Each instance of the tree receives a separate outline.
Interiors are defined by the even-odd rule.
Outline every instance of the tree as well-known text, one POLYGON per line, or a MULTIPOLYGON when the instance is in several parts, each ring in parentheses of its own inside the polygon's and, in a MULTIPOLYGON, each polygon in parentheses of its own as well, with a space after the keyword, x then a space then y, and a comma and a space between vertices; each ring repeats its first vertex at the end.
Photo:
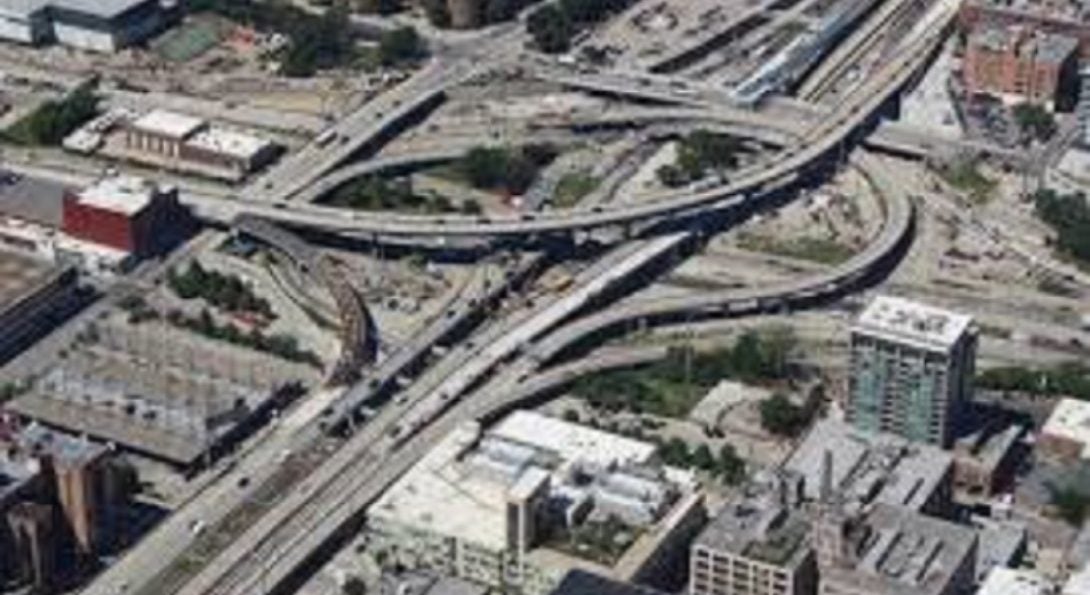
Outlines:
POLYGON ((446 0, 424 0, 423 6, 426 15, 430 23, 434 26, 440 28, 445 28, 450 26, 451 22, 451 15, 448 8, 446 0))
POLYGON ((497 186, 503 181, 506 169, 506 155, 503 149, 482 147, 475 147, 466 154, 459 163, 459 167, 471 185, 478 188, 493 188, 497 186))
POLYGON ((725 444, 720 448, 719 458, 717 465, 717 471, 719 475, 725 483, 733 485, 738 483, 744 478, 746 465, 744 460, 738 456, 734 447, 730 444, 725 444))
POLYGON ((684 171, 678 166, 671 164, 666 164, 661 166, 655 171, 660 183, 669 188, 677 188, 686 185, 689 181, 684 171))
POLYGON ((699 469, 710 471, 715 467, 716 463, 715 459, 709 447, 705 444, 701 444, 693 453, 691 459, 692 465, 699 469))
POLYGON ((733 372, 739 377, 745 380, 757 379, 763 376, 766 370, 765 361, 760 340, 757 334, 753 332, 746 332, 738 339, 731 352, 731 357, 733 372))
POLYGON ((96 93, 97 81, 91 81, 77 87, 64 98, 58 101, 46 101, 34 111, 7 130, 6 136, 13 141, 24 144, 57 145, 66 137, 86 122, 97 115, 99 98, 96 93))
POLYGON ((660 447, 660 454, 664 463, 673 466, 688 466, 690 453, 688 446, 681 438, 674 437, 660 447))
POLYGON ((527 31, 534 39, 535 44, 542 52, 555 54, 568 51, 575 31, 571 20, 565 11, 552 4, 548 4, 534 11, 527 20, 527 31))
POLYGON ((762 427, 771 433, 783 436, 794 436, 802 429, 806 422, 804 409, 790 401, 787 397, 780 393, 776 393, 760 403, 760 414, 762 427))
POLYGON ((1025 102, 1014 106, 1013 113, 1016 122, 1025 137, 1045 142, 1054 134, 1056 127, 1053 115, 1041 105, 1025 102))
POLYGON ((1060 518, 1075 528, 1081 527, 1088 511, 1090 511, 1090 496, 1076 489, 1069 487, 1048 486, 1051 493, 1051 503, 1056 508, 1060 518))
POLYGON ((379 58, 383 65, 392 66, 417 60, 426 54, 425 44, 414 27, 400 27, 391 31, 383 32, 379 42, 379 58))
POLYGON ((368 591, 366 584, 363 580, 357 577, 350 577, 345 582, 342 587, 341 591, 343 595, 366 595, 368 591))

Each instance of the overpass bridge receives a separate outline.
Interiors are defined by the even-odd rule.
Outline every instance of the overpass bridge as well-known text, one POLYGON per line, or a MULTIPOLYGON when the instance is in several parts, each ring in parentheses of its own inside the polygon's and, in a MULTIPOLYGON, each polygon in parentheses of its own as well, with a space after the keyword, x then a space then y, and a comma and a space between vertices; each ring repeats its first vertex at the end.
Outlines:
MULTIPOLYGON (((199 215, 230 224, 236 217, 244 214, 257 216, 287 225, 313 228, 329 232, 372 237, 413 237, 436 243, 451 237, 531 236, 617 226, 625 227, 641 221, 681 219, 703 209, 730 209, 745 206, 764 191, 816 165, 831 152, 839 148, 857 128, 870 121, 876 111, 913 76, 942 37, 940 31, 923 34, 907 43, 896 59, 887 64, 874 78, 857 88, 848 101, 836 108, 830 115, 803 133, 800 141, 783 149, 775 163, 745 170, 731 184, 701 192, 670 192, 649 202, 505 216, 471 216, 459 215, 419 216, 391 213, 352 212, 316 205, 240 200, 225 201, 189 196, 190 204, 199 215)), ((951 9, 940 18, 951 19, 955 12, 951 9)))
POLYGON ((234 223, 236 231, 258 240, 272 247, 289 257, 304 274, 318 281, 332 296, 341 320, 339 331, 341 348, 340 355, 328 372, 327 381, 331 384, 344 384, 353 381, 361 368, 372 359, 375 344, 370 315, 358 293, 335 268, 330 259, 297 236, 270 222, 252 216, 244 215, 237 218, 234 223))

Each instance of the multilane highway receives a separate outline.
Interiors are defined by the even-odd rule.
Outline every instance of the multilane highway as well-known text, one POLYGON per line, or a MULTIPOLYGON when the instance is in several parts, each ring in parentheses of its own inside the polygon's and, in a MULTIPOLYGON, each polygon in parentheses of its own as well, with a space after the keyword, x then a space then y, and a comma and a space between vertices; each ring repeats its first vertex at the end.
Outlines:
POLYGON ((345 212, 339 209, 307 204, 258 202, 244 200, 226 201, 191 197, 191 206, 204 217, 229 223, 242 214, 255 215, 290 225, 316 228, 332 232, 376 236, 408 236, 431 239, 455 236, 520 236, 591 229, 685 216, 701 209, 718 209, 741 206, 770 186, 794 176, 812 166, 842 143, 913 76, 943 36, 942 26, 956 14, 947 2, 935 6, 940 14, 928 16, 937 28, 905 41, 897 58, 886 65, 871 79, 861 85, 825 119, 803 134, 803 140, 782 150, 779 161, 743 172, 730 184, 703 192, 673 192, 648 202, 594 208, 590 210, 560 210, 537 214, 527 213, 517 216, 416 216, 388 213, 345 212))

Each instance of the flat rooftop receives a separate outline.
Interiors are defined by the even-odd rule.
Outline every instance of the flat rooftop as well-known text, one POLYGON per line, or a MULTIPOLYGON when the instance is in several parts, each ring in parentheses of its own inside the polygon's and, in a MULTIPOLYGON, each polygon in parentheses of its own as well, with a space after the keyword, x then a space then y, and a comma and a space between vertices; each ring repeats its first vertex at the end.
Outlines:
POLYGON ((134 327, 111 321, 97 321, 98 337, 96 344, 74 350, 43 373, 31 390, 5 406, 12 412, 48 426, 110 442, 175 463, 190 464, 252 414, 264 407, 280 388, 294 382, 310 384, 319 373, 313 368, 150 322, 134 327))
POLYGON ((778 566, 795 567, 803 561, 811 550, 810 521, 798 503, 785 502, 781 495, 791 493, 801 478, 789 472, 778 470, 760 472, 750 479, 726 504, 695 540, 694 545, 721 552, 726 552, 778 566))
POLYGON ((868 305, 853 325, 853 332, 860 333, 899 343, 907 343, 924 349, 948 351, 969 331, 972 324, 972 317, 899 297, 887 296, 879 296, 868 305))
POLYGON ((206 125, 206 121, 201 118, 161 109, 155 109, 140 117, 131 123, 131 127, 150 133, 181 140, 192 135, 206 125))
POLYGON ((816 423, 785 464, 785 469, 804 477, 804 493, 808 499, 818 500, 823 462, 826 451, 831 455, 833 488, 842 501, 862 504, 879 503, 906 507, 912 510, 921 509, 944 479, 953 464, 951 454, 936 447, 916 443, 892 434, 863 432, 839 420, 823 419, 816 423))
POLYGON ((1030 570, 995 567, 988 575, 976 595, 1046 595, 1053 592, 1052 584, 1037 573, 1030 570))
POLYGON ((506 550, 508 537, 505 510, 508 499, 524 497, 542 483, 555 487, 574 470, 602 471, 649 461, 656 450, 652 445, 528 411, 516 411, 485 432, 476 424, 466 424, 447 435, 369 509, 368 514, 373 519, 409 526, 421 531, 455 537, 495 551, 506 550))
POLYGON ((41 178, 25 176, 4 170, 0 170, 0 215, 30 222, 52 228, 60 228, 63 221, 63 197, 70 188, 64 184, 41 178))
POLYGON ((834 567, 823 569, 823 578, 870 592, 891 595, 940 595, 947 592, 953 576, 967 563, 971 568, 977 543, 977 536, 972 528, 916 513, 900 507, 879 504, 864 517, 865 535, 850 568, 834 567))
POLYGON ((133 176, 120 175, 105 177, 78 193, 78 199, 81 204, 109 211, 132 216, 142 211, 149 206, 158 191, 155 183, 145 179, 133 176))
POLYGON ((6 454, 0 451, 0 506, 9 504, 8 499, 21 491, 38 475, 39 467, 35 461, 15 460, 8 458, 6 454))
POLYGON ((271 147, 272 143, 260 137, 229 129, 216 127, 210 127, 198 132, 188 139, 187 145, 205 150, 210 152, 222 154, 241 159, 254 159, 263 151, 271 147))
POLYGON ((19 447, 29 454, 40 453, 47 453, 59 462, 69 465, 78 466, 86 464, 104 455, 108 450, 105 445, 91 441, 84 436, 79 437, 52 430, 40 424, 33 423, 21 429, 17 436, 19 447))
POLYGON ((1083 444, 1082 458, 1090 458, 1090 402, 1069 398, 1064 398, 1057 403, 1041 431, 1041 435, 1048 435, 1069 440, 1083 444))

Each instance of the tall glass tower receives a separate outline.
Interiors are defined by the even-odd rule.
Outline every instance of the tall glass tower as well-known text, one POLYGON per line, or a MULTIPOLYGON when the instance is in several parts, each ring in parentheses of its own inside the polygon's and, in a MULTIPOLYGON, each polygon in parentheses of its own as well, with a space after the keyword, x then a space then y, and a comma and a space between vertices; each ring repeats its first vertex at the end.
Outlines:
POLYGON ((859 429, 875 432, 882 431, 899 435, 914 441, 946 447, 952 442, 955 424, 964 404, 971 399, 972 381, 974 375, 977 332, 970 317, 896 297, 882 296, 875 299, 857 319, 851 330, 851 363, 847 412, 848 421, 859 429))

